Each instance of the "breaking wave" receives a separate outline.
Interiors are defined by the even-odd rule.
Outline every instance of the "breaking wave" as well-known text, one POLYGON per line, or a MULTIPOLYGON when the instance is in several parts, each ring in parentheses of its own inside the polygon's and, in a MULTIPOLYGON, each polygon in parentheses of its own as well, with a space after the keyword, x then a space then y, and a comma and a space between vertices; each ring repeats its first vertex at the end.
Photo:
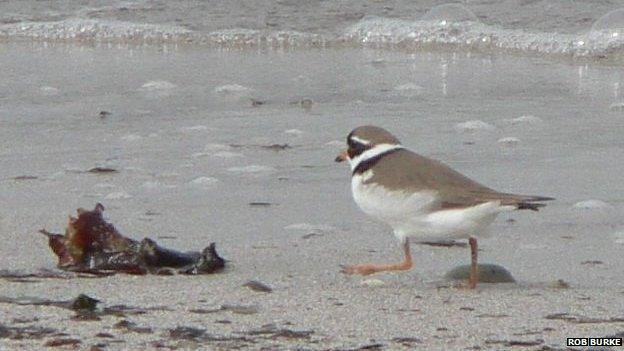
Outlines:
POLYGON ((410 21, 380 17, 366 17, 336 34, 320 34, 292 31, 281 31, 242 29, 231 29, 207 32, 198 31, 175 25, 157 24, 141 24, 111 20, 73 18, 58 21, 5 23, 0 26, 0 40, 8 41, 29 40, 48 42, 81 42, 135 44, 170 44, 209 45, 230 48, 263 47, 272 48, 311 47, 336 47, 347 46, 410 50, 415 51, 447 49, 481 52, 498 52, 545 56, 560 56, 585 59, 624 62, 624 9, 611 12, 599 19, 587 33, 578 35, 570 34, 535 32, 518 29, 508 29, 479 22, 476 17, 459 5, 447 5, 444 9, 434 8, 420 20, 410 21))

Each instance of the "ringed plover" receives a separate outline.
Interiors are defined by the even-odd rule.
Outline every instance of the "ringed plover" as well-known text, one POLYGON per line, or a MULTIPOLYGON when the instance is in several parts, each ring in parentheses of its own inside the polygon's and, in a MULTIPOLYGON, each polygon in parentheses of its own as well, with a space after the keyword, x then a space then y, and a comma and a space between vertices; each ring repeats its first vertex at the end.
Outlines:
POLYGON ((384 129, 374 126, 362 126, 351 131, 347 138, 348 148, 336 157, 335 162, 349 161, 352 173, 351 184, 353 197, 356 203, 366 214, 391 226, 404 251, 404 261, 392 264, 361 264, 345 266, 342 271, 347 274, 367 275, 385 271, 405 271, 413 266, 408 237, 432 237, 450 239, 468 239, 471 250, 471 268, 468 288, 475 288, 477 281, 477 236, 483 234, 499 213, 514 210, 537 210, 545 205, 544 201, 554 200, 549 197, 520 195, 495 191, 472 180, 440 162, 420 155, 405 148, 396 137, 384 129))

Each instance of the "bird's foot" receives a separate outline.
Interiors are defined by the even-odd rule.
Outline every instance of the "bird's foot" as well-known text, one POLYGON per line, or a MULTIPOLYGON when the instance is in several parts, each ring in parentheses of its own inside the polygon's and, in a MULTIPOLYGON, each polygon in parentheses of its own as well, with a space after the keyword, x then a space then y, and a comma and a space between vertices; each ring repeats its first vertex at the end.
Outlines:
POLYGON ((380 271, 379 266, 372 264, 359 264, 355 265, 341 265, 341 272, 348 275, 369 275, 380 271))
POLYGON ((469 281, 471 280, 462 280, 464 281, 459 281, 454 283, 453 286, 454 288, 462 290, 474 290, 476 287, 476 281, 474 282, 469 281))

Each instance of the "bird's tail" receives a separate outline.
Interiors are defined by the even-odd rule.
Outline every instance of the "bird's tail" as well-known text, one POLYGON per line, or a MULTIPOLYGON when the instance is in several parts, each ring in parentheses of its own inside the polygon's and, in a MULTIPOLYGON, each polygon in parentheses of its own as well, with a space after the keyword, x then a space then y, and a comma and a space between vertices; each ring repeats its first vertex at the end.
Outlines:
POLYGON ((555 200, 555 199, 551 197, 539 196, 527 195, 505 194, 506 195, 502 200, 502 204, 507 205, 512 205, 516 206, 520 210, 527 210, 538 211, 540 207, 544 207, 547 205, 543 202, 555 200))

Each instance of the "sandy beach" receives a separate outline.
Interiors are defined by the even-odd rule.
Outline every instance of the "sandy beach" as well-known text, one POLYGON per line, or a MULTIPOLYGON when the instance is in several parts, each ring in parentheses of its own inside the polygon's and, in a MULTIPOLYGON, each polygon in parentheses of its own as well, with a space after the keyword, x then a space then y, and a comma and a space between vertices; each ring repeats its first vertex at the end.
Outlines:
POLYGON ((105 217, 126 235, 138 240, 149 236, 168 248, 197 251, 212 242, 229 262, 224 273, 202 276, 116 276, 96 278, 1 280, 0 295, 16 303, 0 303, 0 349, 38 350, 55 340, 71 340, 63 348, 115 350, 165 349, 246 350, 505 350, 565 350, 566 337, 622 336, 624 329, 624 284, 622 278, 624 231, 624 184, 622 180, 623 118, 620 67, 524 57, 445 52, 414 53, 365 49, 225 50, 197 47, 141 47, 3 42, 0 52, 0 231, 0 269, 24 272, 55 268, 56 261, 39 229, 62 232, 69 216, 79 207, 92 208, 98 201, 106 207, 105 217), (409 148, 442 161, 485 184, 501 191, 546 195, 558 199, 537 213, 516 212, 499 217, 492 227, 492 237, 480 241, 480 260, 505 266, 516 277, 516 284, 480 284, 475 291, 457 289, 443 275, 453 267, 470 262, 468 248, 413 246, 415 267, 407 273, 357 277, 341 275, 339 264, 396 261, 401 251, 388 227, 363 215, 351 199, 348 167, 332 162, 352 127, 372 123, 393 131, 409 148), (55 306, 33 306, 35 299, 72 300, 81 293, 99 299, 102 308, 120 305, 135 307, 122 315, 104 315, 97 320, 75 320, 73 311, 55 306), (256 292, 242 285, 253 279, 272 287, 272 293, 256 292), (94 174, 85 171, 97 166, 113 167, 118 173, 94 174))

